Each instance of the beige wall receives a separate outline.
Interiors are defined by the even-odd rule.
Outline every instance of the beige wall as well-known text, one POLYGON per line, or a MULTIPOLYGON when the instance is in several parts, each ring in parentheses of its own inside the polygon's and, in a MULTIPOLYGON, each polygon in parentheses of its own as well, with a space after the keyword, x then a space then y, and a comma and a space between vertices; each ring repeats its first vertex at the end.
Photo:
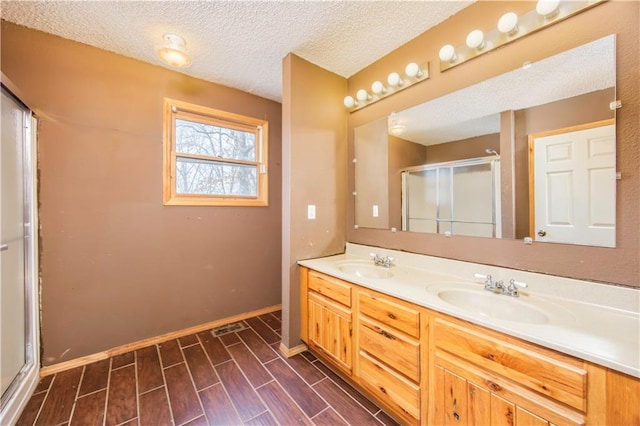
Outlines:
POLYGON ((422 145, 389 135, 388 140, 389 147, 388 152, 389 161, 388 168, 389 219, 389 228, 395 228, 400 231, 402 225, 402 177, 401 170, 408 167, 420 165, 424 163, 426 147, 422 145))
MULTIPOLYGON (((617 35, 617 98, 623 102, 623 108, 617 112, 618 169, 624 178, 617 183, 617 245, 615 249, 541 243, 526 245, 517 240, 499 240, 467 237, 447 238, 441 236, 368 229, 353 229, 353 202, 349 207, 348 241, 438 256, 583 279, 636 286, 640 286, 640 255, 639 250, 640 228, 640 176, 637 172, 640 165, 639 106, 638 74, 640 49, 638 28, 640 3, 621 1, 606 2, 569 19, 518 40, 502 48, 441 73, 438 64, 438 49, 446 43, 461 44, 469 31, 474 28, 492 28, 501 14, 511 11, 522 13, 535 8, 535 2, 517 2, 479 1, 348 79, 349 94, 364 87, 411 62, 431 61, 431 78, 349 115, 349 135, 355 127, 403 109, 519 67, 526 61, 535 61, 611 34, 617 35)), ((349 173, 350 191, 353 187, 353 169, 349 173)), ((502 156, 513 154, 502 149, 502 156)), ((512 178, 503 171, 502 178, 512 178)))
POLYGON ((441 144, 427 146, 426 153, 426 164, 436 163, 460 160, 481 157, 490 155, 485 152, 486 149, 493 149, 500 154, 500 136, 497 132, 496 134, 489 134, 441 144))
POLYGON ((38 154, 41 249, 43 363, 49 365, 187 327, 280 303, 281 191, 281 107, 278 103, 74 42, 2 22, 2 71, 16 86, 24 100, 35 112, 39 120, 38 154), (162 206, 162 108, 164 96, 270 121, 270 207, 239 208, 162 206))
POLYGON ((346 92, 346 79, 329 72, 290 53, 283 61, 283 216, 282 255, 282 297, 283 309, 282 342, 288 349, 300 344, 299 316, 300 312, 299 269, 296 262, 301 259, 325 256, 344 252, 346 236, 347 171, 346 120, 342 100, 346 92), (316 220, 307 219, 307 205, 316 205, 316 220))

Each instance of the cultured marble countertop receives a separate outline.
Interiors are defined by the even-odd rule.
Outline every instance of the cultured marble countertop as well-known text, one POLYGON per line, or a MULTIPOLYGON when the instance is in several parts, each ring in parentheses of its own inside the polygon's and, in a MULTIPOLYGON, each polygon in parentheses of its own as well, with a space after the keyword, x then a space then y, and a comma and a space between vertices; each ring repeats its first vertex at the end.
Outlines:
POLYGON ((584 281, 472 263, 420 255, 348 243, 346 253, 327 257, 298 261, 301 265, 416 304, 446 314, 534 343, 640 378, 640 289, 584 281), (450 289, 466 289, 479 298, 498 303, 508 309, 515 307, 510 314, 494 316, 491 310, 461 308, 445 301, 438 295, 450 289), (503 280, 506 284, 511 278, 528 284, 527 289, 521 289, 519 298, 496 294, 483 290, 483 280, 473 277, 476 273, 492 275, 495 280, 503 280), (363 277, 343 267, 363 265, 371 271, 373 264, 369 253, 394 257, 394 265, 387 270, 390 277, 380 278, 363 277), (519 307, 528 308, 533 314, 537 311, 546 313, 544 320, 523 321, 517 317, 519 307))

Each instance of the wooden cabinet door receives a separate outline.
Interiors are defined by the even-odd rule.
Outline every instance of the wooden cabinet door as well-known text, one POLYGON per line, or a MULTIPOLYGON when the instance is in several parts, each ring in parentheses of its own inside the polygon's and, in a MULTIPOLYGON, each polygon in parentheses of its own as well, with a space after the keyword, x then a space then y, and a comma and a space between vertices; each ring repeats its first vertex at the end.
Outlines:
POLYGON ((314 349, 327 355, 340 368, 350 374, 352 369, 352 320, 351 311, 337 304, 331 302, 327 299, 310 291, 308 302, 309 329, 308 332, 309 343, 314 349))
POLYGON ((467 413, 467 383, 465 379, 439 366, 435 367, 435 423, 443 426, 454 425, 470 425, 467 413))
POLYGON ((434 380, 435 389, 434 420, 435 424, 447 426, 451 425, 464 426, 482 425, 487 426, 541 426, 552 424, 544 418, 521 407, 512 401, 503 398, 460 375, 452 372, 437 364, 434 370, 435 375, 434 380))

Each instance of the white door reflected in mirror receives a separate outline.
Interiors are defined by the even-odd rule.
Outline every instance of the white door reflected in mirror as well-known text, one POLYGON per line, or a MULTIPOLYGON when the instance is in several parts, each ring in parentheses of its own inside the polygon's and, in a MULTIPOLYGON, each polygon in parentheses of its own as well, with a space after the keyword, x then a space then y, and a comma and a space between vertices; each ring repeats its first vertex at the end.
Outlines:
POLYGON ((577 244, 594 246, 615 247, 615 221, 616 179, 615 166, 616 162, 615 125, 611 119, 604 121, 567 129, 562 129, 537 135, 531 135, 530 142, 535 180, 530 190, 533 199, 531 202, 533 215, 531 235, 536 241, 577 244))

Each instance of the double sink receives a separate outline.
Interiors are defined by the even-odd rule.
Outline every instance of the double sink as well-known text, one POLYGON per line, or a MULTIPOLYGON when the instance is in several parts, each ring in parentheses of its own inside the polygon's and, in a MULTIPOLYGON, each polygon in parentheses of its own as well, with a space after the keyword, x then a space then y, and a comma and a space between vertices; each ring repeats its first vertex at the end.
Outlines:
MULTIPOLYGON (((427 293, 457 310, 467 314, 491 319, 535 325, 541 325, 557 323, 565 324, 574 322, 575 318, 570 311, 547 299, 527 293, 521 292, 519 297, 512 297, 484 290, 484 285, 477 283, 460 281, 431 282, 423 287, 427 293)), ((363 279, 386 280, 393 278, 398 274, 403 274, 400 270, 373 265, 370 261, 340 261, 336 266, 342 273, 363 279)))

